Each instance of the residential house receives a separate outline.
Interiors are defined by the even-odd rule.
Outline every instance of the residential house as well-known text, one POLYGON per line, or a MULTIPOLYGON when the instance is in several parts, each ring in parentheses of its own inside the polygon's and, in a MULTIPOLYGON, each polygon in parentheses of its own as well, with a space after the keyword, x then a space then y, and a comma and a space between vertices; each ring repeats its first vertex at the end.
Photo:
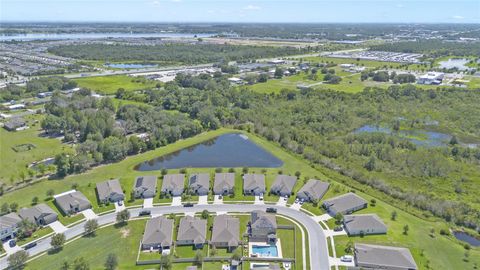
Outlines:
POLYGON ((253 195, 257 196, 265 193, 266 190, 265 185, 265 176, 262 174, 244 174, 243 177, 244 184, 243 189, 244 194, 247 195, 253 195))
POLYGON ((250 230, 250 242, 275 242, 276 238, 277 224, 275 215, 267 213, 263 211, 256 210, 251 213, 250 230))
POLYGON ((173 196, 181 196, 184 191, 184 184, 185 174, 168 174, 164 176, 161 189, 162 194, 169 194, 173 196))
POLYGON ((215 174, 213 191, 215 195, 224 195, 233 194, 234 192, 235 174, 233 173, 217 173, 215 174))
POLYGON ((157 177, 155 176, 140 176, 136 178, 133 191, 134 191, 135 197, 136 198, 150 198, 154 197, 156 193, 157 177))
POLYGON ((345 215, 343 220, 343 224, 346 230, 349 235, 358 235, 379 234, 387 234, 387 227, 383 221, 375 214, 364 214, 362 215, 345 215))
POLYGON ((153 249, 162 251, 169 250, 172 245, 173 241, 173 233, 174 221, 170 219, 163 217, 156 217, 147 221, 144 233, 142 240, 142 249, 153 249))
POLYGON ((62 212, 69 215, 77 213, 83 211, 92 207, 91 204, 84 194, 75 190, 67 192, 54 196, 55 202, 62 212))
POLYGON ((349 214, 353 212, 367 207, 368 204, 367 201, 355 194, 350 192, 351 193, 344 194, 324 201, 323 206, 327 209, 330 214, 334 216, 338 213, 345 214, 349 214))
POLYGON ((277 195, 282 196, 290 196, 293 192, 294 187, 297 181, 297 178, 293 176, 285 175, 278 175, 275 180, 270 189, 270 192, 277 195))
POLYGON ((305 201, 309 201, 311 202, 316 201, 320 201, 320 200, 328 190, 330 184, 325 182, 320 181, 315 179, 310 179, 297 193, 297 198, 303 199, 305 201))
POLYGON ((219 215, 215 217, 213 224, 212 237, 211 241, 211 245, 220 248, 228 248, 230 251, 238 247, 240 240, 239 234, 240 232, 240 222, 238 218, 223 214, 224 215, 219 215))
POLYGON ((56 221, 57 221, 58 217, 57 213, 51 208, 45 204, 42 203, 34 206, 30 208, 23 208, 19 210, 19 215, 20 217, 40 226, 44 226, 56 221))
POLYGON ((189 191, 193 194, 200 195, 208 195, 209 189, 210 179, 210 175, 207 173, 197 173, 199 174, 194 174, 190 175, 189 182, 189 191))
POLYGON ((375 269, 398 270, 414 270, 418 269, 413 257, 407 248, 375 245, 356 243, 354 246, 355 266, 359 269, 375 269))
POLYGON ((207 225, 207 221, 199 218, 190 216, 186 216, 181 219, 180 222, 178 231, 176 245, 193 245, 197 248, 202 248, 206 241, 207 225))
POLYGON ((98 183, 96 186, 98 198, 101 203, 114 202, 123 201, 125 198, 122 188, 118 179, 113 179, 98 183))
POLYGON ((14 237, 18 229, 20 222, 22 221, 20 216, 14 212, 1 216, 0 217, 0 240, 2 241, 8 239, 10 239, 14 237))
POLYGON ((26 127, 26 123, 24 119, 20 117, 14 117, 9 121, 5 123, 3 127, 7 130, 10 131, 15 131, 22 128, 26 127))

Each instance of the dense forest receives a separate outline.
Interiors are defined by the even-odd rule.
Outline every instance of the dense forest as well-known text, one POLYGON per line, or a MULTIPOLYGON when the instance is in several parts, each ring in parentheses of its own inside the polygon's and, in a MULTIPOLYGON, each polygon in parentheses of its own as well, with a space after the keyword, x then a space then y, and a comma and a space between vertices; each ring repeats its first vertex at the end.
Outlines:
POLYGON ((15 100, 20 100, 18 99, 33 97, 42 92, 50 92, 58 90, 67 90, 75 88, 78 85, 75 81, 67 79, 63 77, 39 77, 41 78, 34 79, 27 81, 26 86, 20 86, 11 84, 4 88, 0 92, 0 102, 15 100))
MULTIPOLYGON (((164 88, 145 90, 137 93, 148 106, 127 105, 116 109, 108 99, 93 99, 85 90, 69 99, 57 93, 47 107, 49 115, 41 125, 50 132, 65 132, 66 141, 78 141, 77 151, 79 158, 91 160, 90 164, 120 160, 129 154, 133 154, 197 134, 203 130, 214 129, 224 126, 248 130, 266 138, 299 155, 311 162, 341 173, 362 184, 370 186, 404 202, 460 225, 479 229, 480 211, 479 191, 476 187, 480 176, 480 148, 468 148, 462 141, 480 137, 480 91, 471 91, 452 89, 423 90, 411 85, 396 85, 386 89, 366 88, 363 92, 352 94, 333 91, 307 89, 299 91, 283 90, 277 94, 259 94, 242 87, 231 87, 225 77, 220 75, 212 77, 208 75, 193 76, 181 74, 173 81, 165 84, 164 88), (446 145, 435 147, 427 147, 416 144, 407 138, 398 135, 394 132, 417 130, 439 130, 454 135, 446 145), (394 130, 392 134, 376 133, 358 133, 353 131, 365 125, 381 126, 394 130), (130 134, 146 133, 150 139, 146 142, 130 134)), ((58 164, 70 164, 66 173, 79 171, 75 166, 79 161, 60 162, 64 157, 59 157, 58 164)), ((128 99, 130 94, 118 97, 128 99)))
POLYGON ((97 44, 65 45, 49 48, 49 52, 62 56, 88 60, 113 61, 143 60, 144 61, 159 61, 169 63, 196 64, 210 63, 224 61, 237 61, 242 62, 256 59, 298 54, 309 52, 310 48, 300 49, 292 47, 243 46, 210 44, 204 44, 200 42, 196 44, 171 44, 167 43, 159 46, 150 46, 115 44, 111 45, 103 44, 97 44))
POLYGON ((424 54, 428 57, 455 56, 475 56, 480 57, 480 43, 478 42, 463 43, 459 42, 450 42, 438 40, 420 40, 416 41, 412 41, 389 43, 382 44, 371 46, 371 50, 400 52, 409 53, 419 53, 424 54))

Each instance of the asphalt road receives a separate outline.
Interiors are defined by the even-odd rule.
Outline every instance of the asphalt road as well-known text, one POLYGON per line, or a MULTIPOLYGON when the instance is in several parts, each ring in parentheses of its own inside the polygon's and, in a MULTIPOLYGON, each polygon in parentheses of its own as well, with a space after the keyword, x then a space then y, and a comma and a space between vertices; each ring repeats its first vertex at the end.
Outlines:
MULTIPOLYGON (((282 206, 275 206, 279 213, 295 220, 299 223, 303 225, 308 233, 310 257, 310 265, 312 270, 330 270, 328 255, 327 242, 322 229, 320 225, 314 221, 312 217, 298 210, 282 206)), ((198 205, 188 208, 181 206, 160 206, 147 209, 151 211, 152 215, 176 213, 195 212, 200 212, 206 209, 211 212, 235 212, 248 213, 257 210, 264 210, 268 207, 273 207, 270 205, 237 204, 209 204, 207 205, 198 205)), ((34 256, 44 252, 50 249, 51 236, 38 241, 36 246, 28 250, 30 256, 34 256)), ((65 231, 67 241, 84 233, 84 226, 85 222, 81 222, 65 231)), ((115 222, 116 218, 116 212, 98 216, 97 220, 100 226, 115 222)), ((0 258, 0 269, 5 269, 8 267, 7 256, 0 258)), ((129 209, 132 218, 138 216, 139 212, 146 209, 136 208, 134 209, 129 209)))

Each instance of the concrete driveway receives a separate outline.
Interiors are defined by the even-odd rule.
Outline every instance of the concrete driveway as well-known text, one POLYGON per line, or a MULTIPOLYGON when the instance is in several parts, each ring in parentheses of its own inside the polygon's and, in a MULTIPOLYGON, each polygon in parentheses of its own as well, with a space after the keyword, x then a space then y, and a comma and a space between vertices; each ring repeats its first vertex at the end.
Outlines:
POLYGON ((260 200, 260 196, 256 195, 255 198, 254 204, 258 205, 262 205, 264 204, 264 200, 260 200))
POLYGON ((68 228, 63 225, 60 221, 56 221, 54 222, 49 224, 48 226, 56 233, 64 233, 68 228))
POLYGON ((289 207, 296 210, 300 210, 300 209, 302 205, 299 203, 295 202, 289 207))
POLYGON ((350 262, 344 262, 339 259, 341 258, 337 258, 329 257, 329 262, 331 266, 339 266, 354 267, 355 265, 354 261, 350 262))
POLYGON ((119 212, 125 209, 126 208, 124 203, 122 200, 122 205, 119 205, 119 202, 116 202, 114 203, 115 207, 115 212, 119 212))
POLYGON ((85 217, 87 220, 96 219, 97 219, 98 216, 94 213, 92 209, 89 209, 85 210, 81 212, 85 217))
POLYGON ((326 221, 332 218, 332 216, 331 216, 327 213, 328 214, 319 215, 321 216, 316 216, 314 217, 315 221, 319 222, 322 221, 326 221))
POLYGON ((220 199, 220 195, 214 195, 214 204, 223 204, 223 195, 220 199))
POLYGON ((172 206, 178 206, 182 205, 181 198, 181 196, 174 196, 172 199, 172 206))
POLYGON ((22 248, 17 245, 13 246, 15 247, 10 247, 9 244, 10 239, 9 241, 3 242, 3 248, 5 251, 7 255, 13 254, 14 253, 22 249, 22 248))
POLYGON ((145 198, 143 204, 143 208, 152 208, 153 206, 153 198, 145 198))
POLYGON ((208 204, 208 195, 203 195, 199 196, 198 204, 203 205, 208 204))
POLYGON ((284 197, 280 197, 277 203, 276 204, 276 205, 281 206, 286 206, 287 202, 284 197))

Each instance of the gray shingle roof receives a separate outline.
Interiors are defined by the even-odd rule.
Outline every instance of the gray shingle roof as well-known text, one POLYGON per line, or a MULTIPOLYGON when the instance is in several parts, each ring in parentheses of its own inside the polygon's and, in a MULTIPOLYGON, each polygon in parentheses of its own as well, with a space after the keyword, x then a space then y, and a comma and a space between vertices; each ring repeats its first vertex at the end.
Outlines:
POLYGON ((97 189, 97 192, 100 200, 103 201, 109 198, 111 194, 115 194, 113 193, 124 195, 124 194, 118 179, 113 179, 102 182, 101 182, 96 185, 97 189))
POLYGON ((366 244, 359 244, 355 244, 355 259, 357 266, 370 267, 375 267, 385 269, 393 268, 398 269, 417 269, 417 266, 410 252, 407 248, 387 246, 374 245, 366 244))
POLYGON ((275 180, 270 189, 270 190, 282 193, 291 193, 297 181, 297 178, 293 176, 285 175, 278 175, 275 180))
POLYGON ((201 244, 205 243, 206 239, 207 221, 202 219, 196 218, 197 217, 186 216, 181 219, 178 231, 177 241, 193 241, 194 244, 201 244))
POLYGON ((39 204, 29 208, 24 208, 20 209, 19 214, 19 215, 22 219, 26 219, 31 222, 33 223, 37 223, 37 220, 41 218, 45 219, 45 220, 47 224, 57 220, 58 215, 57 214, 54 210, 45 204, 39 204))
POLYGON ((151 190, 155 191, 157 182, 157 177, 155 176, 140 176, 136 178, 134 187, 138 189, 141 188, 145 190, 151 190))
POLYGON ((214 193, 222 193, 224 189, 229 190, 230 190, 234 188, 235 177, 235 173, 217 173, 215 174, 214 185, 214 193))
POLYGON ((196 173, 198 174, 194 174, 190 175, 189 182, 189 187, 190 187, 196 190, 201 189, 206 189, 207 191, 209 190, 210 176, 208 173, 196 173))
POLYGON ((24 119, 20 117, 14 117, 9 121, 4 124, 5 129, 9 130, 11 131, 23 126, 25 126, 26 123, 24 119))
POLYGON ((355 231, 359 230, 361 231, 365 231, 368 229, 378 231, 385 230, 388 228, 387 227, 381 219, 375 214, 364 214, 360 215, 345 215, 344 218, 344 224, 348 231, 355 231))
POLYGON ((329 187, 330 184, 325 182, 320 181, 315 179, 310 179, 298 192, 298 194, 303 194, 307 197, 314 200, 320 200, 327 191, 329 187))
POLYGON ((350 192, 324 201, 324 205, 326 206, 337 213, 341 213, 350 209, 361 206, 367 203, 367 201, 355 194, 350 192))
POLYGON ((240 223, 239 219, 231 216, 225 215, 220 215, 215 217, 213 225, 212 236, 212 243, 228 243, 228 246, 237 246, 239 242, 240 223))
POLYGON ((19 215, 13 212, 2 216, 0 216, 0 230, 2 230, 6 228, 10 228, 14 227, 19 223, 21 222, 21 219, 19 215))
POLYGON ((162 184, 162 190, 165 190, 183 192, 184 186, 184 184, 185 174, 168 174, 164 176, 162 184))
POLYGON ((145 230, 142 241, 142 244, 147 245, 153 245, 157 244, 162 246, 162 247, 166 246, 170 246, 172 244, 173 226, 173 220, 168 219, 164 217, 157 217, 149 220, 146 224, 145 230))
POLYGON ((265 175, 261 174, 244 174, 243 178, 244 180, 244 190, 259 190, 262 192, 266 191, 265 190, 265 175))
POLYGON ((56 204, 66 213, 67 213, 72 210, 72 208, 78 207, 80 209, 86 209, 91 207, 91 205, 88 199, 82 193, 78 191, 74 191, 74 192, 69 193, 55 198, 56 204))
POLYGON ((276 217, 273 215, 260 210, 256 210, 251 212, 251 224, 252 228, 266 228, 264 227, 272 228, 276 229, 277 227, 276 217))

